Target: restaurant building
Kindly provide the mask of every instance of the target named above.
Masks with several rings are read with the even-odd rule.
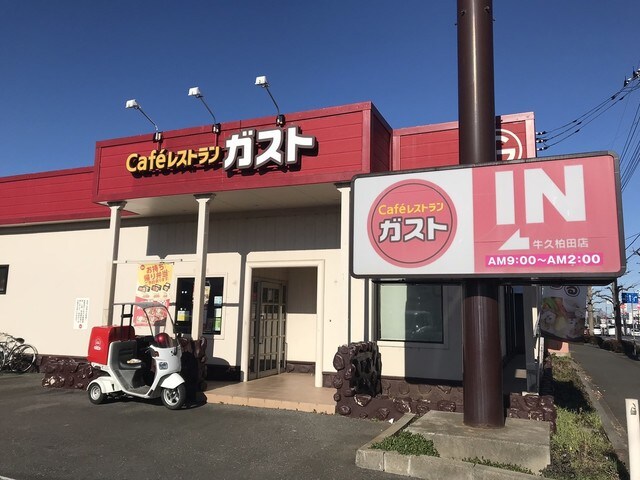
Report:
[[[285,125],[276,125],[273,117],[227,122],[217,134],[211,125],[164,132],[159,142],[150,134],[96,142],[94,166],[0,178],[0,330],[26,339],[44,355],[86,356],[91,327],[120,321],[113,303],[148,299],[167,302],[181,332],[208,339],[207,359],[211,376],[249,380],[290,371],[308,371],[314,373],[316,387],[324,386],[335,371],[332,363],[338,346],[359,341],[376,341],[382,358],[382,377],[456,381],[462,380],[462,290],[460,284],[443,277],[441,283],[399,279],[369,280],[350,276],[350,183],[354,175],[402,171],[459,165],[457,122],[397,129],[391,127],[372,103],[368,102],[287,114]],[[526,354],[527,366],[532,365],[536,289],[507,286],[502,288],[501,303],[502,352],[505,359],[517,353]],[[505,115],[496,119],[497,160],[535,157],[534,114]],[[533,386],[535,374],[531,366],[529,386]]]

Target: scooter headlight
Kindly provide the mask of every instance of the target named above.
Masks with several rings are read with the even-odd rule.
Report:
[[[158,363],[158,366],[160,370],[167,370],[168,368],[168,362],[165,362],[163,361]]]

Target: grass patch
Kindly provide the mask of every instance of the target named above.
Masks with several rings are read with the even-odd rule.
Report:
[[[371,445],[371,448],[397,452],[404,455],[425,455],[437,457],[440,456],[432,441],[418,434],[414,434],[406,431],[401,431],[396,434],[388,437],[381,441]]]
[[[618,459],[613,448],[604,431],[600,418],[589,401],[588,396],[572,359],[568,357],[553,357],[554,396],[557,409],[557,432],[551,436],[551,464],[542,471],[543,477],[561,480],[570,479],[593,480],[625,479],[629,476],[624,466]]]
[[[600,417],[591,404],[575,364],[571,358],[553,356],[553,374],[554,399],[557,410],[557,432],[551,436],[551,464],[540,472],[543,477],[558,480],[629,480],[629,474],[624,465],[618,458],[604,430]],[[421,455],[440,456],[431,440],[427,440],[423,436],[405,431],[401,431],[394,435],[373,444],[371,448],[397,452],[406,455]],[[501,463],[484,459],[472,458],[464,461],[522,473],[531,474],[531,471],[518,465]]]
[[[474,457],[476,458],[465,458],[461,460],[470,463],[493,467],[505,470],[508,470],[533,475],[533,472],[529,469],[518,465],[507,463],[503,463],[497,462],[482,458]]]

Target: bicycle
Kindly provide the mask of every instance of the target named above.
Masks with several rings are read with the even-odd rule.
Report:
[[[6,368],[10,371],[18,373],[25,373],[31,370],[35,364],[37,357],[37,350],[32,345],[25,343],[24,338],[14,337],[5,333],[0,333],[0,370]]]

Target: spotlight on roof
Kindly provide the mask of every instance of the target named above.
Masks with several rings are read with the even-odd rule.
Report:
[[[278,126],[283,126],[286,122],[284,115],[281,114],[278,106],[274,98],[269,89],[269,84],[266,76],[257,76],[255,81],[255,85],[264,88],[266,90],[275,106],[277,111],[276,124]]]
[[[162,141],[162,133],[159,129],[157,125],[144,111],[138,102],[134,99],[126,100],[125,108],[129,109],[132,108],[137,110],[141,112],[154,127],[155,131],[153,138],[154,142],[158,143]]]
[[[212,117],[215,123],[212,125],[212,132],[218,134],[220,133],[221,128],[221,124],[217,122],[214,114],[205,101],[204,97],[199,88],[200,87],[191,87],[188,92],[188,96],[194,97],[200,100]]]

